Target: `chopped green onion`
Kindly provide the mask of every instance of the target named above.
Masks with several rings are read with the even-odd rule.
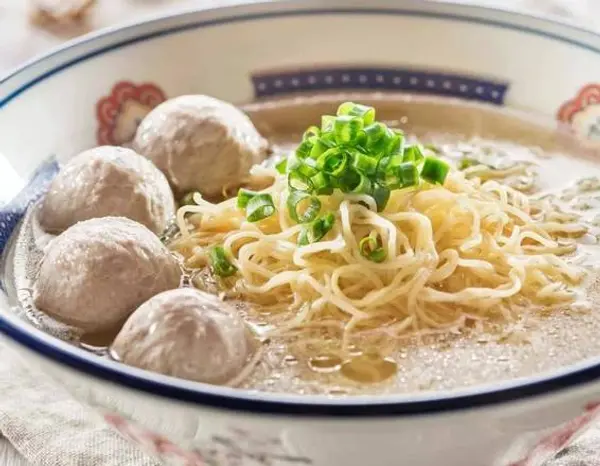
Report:
[[[366,146],[368,149],[372,149],[376,144],[387,136],[387,129],[385,125],[379,122],[375,122],[364,128],[364,131],[367,139]]]
[[[316,164],[316,161],[310,158],[307,158],[303,160],[299,160],[295,158],[293,164],[288,163],[288,172],[290,173],[294,171],[297,171],[308,177],[315,175],[318,171]]]
[[[196,203],[193,198],[196,191],[192,191],[188,193],[181,199],[180,204],[183,205],[196,205]]]
[[[347,193],[354,192],[355,188],[357,188],[361,182],[361,175],[353,170],[347,170],[341,178],[334,179],[337,186],[342,192]]]
[[[290,191],[287,201],[288,211],[291,218],[298,223],[305,223],[310,222],[316,218],[321,208],[321,202],[316,196],[312,196],[308,193],[300,191]],[[306,204],[308,201],[308,205],[303,212],[300,212],[301,204]]]
[[[369,176],[375,174],[377,170],[378,164],[378,160],[375,158],[358,152],[354,152],[353,166],[356,171],[364,174]]]
[[[317,168],[332,176],[337,177],[343,174],[346,169],[348,158],[348,154],[340,149],[338,148],[327,149],[327,151],[321,155],[317,161]]]
[[[310,126],[304,133],[303,137],[303,141],[312,140],[313,138],[317,138],[321,135],[321,130],[316,126]]]
[[[417,185],[419,180],[419,174],[417,166],[411,162],[405,162],[397,167],[398,174],[402,180],[402,187],[408,187]]]
[[[313,142],[308,140],[304,140],[298,147],[296,150],[296,154],[297,158],[301,160],[306,158],[309,157],[311,151],[313,146]]]
[[[360,180],[358,184],[352,189],[352,193],[359,194],[370,194],[372,191],[372,184],[369,178],[362,174],[359,174]]]
[[[250,222],[256,222],[264,219],[274,214],[276,210],[272,198],[270,194],[256,194],[247,202],[246,209],[246,219]]]
[[[403,161],[406,162],[412,162],[418,165],[424,160],[424,155],[421,149],[418,145],[414,145],[406,148],[404,152]]]
[[[446,178],[449,171],[449,167],[447,163],[440,159],[432,156],[429,156],[425,158],[421,172],[421,177],[425,180],[431,183],[436,184],[443,184]]]
[[[403,184],[401,176],[396,170],[392,169],[386,173],[384,178],[379,180],[384,186],[390,190],[396,190],[402,188]]]
[[[238,192],[237,199],[237,207],[241,209],[245,209],[246,208],[249,201],[258,194],[257,192],[249,190],[242,188],[240,188]]]
[[[318,218],[309,224],[304,226],[299,235],[298,240],[298,244],[302,246],[320,241],[333,227],[335,221],[335,217],[331,212]]]
[[[470,158],[466,157],[461,159],[458,166],[459,170],[464,170],[473,166],[479,165],[482,163],[477,160]]]
[[[329,195],[333,193],[333,186],[331,185],[331,181],[328,175],[324,174],[323,172],[319,172],[310,179],[313,186],[313,192],[318,195]]]
[[[329,149],[330,149],[330,145],[326,143],[323,140],[320,139],[316,140],[310,152],[310,158],[315,160]]]
[[[286,163],[286,169],[288,172],[293,170],[296,169],[302,165],[303,161],[298,158],[295,153],[293,153],[288,156]]]
[[[300,223],[309,223],[315,221],[321,208],[321,202],[317,196],[333,194],[334,190],[338,189],[345,193],[363,194],[370,195],[375,201],[378,211],[383,211],[388,203],[392,190],[418,186],[422,179],[434,183],[443,183],[448,173],[449,165],[433,156],[432,150],[418,144],[407,146],[404,133],[375,120],[375,108],[351,102],[344,102],[337,109],[336,116],[322,115],[321,127],[311,126],[304,133],[302,142],[285,163],[276,164],[278,171],[283,174],[287,172],[289,192],[287,202],[290,218]]]
[[[321,129],[322,133],[332,131],[334,126],[334,124],[336,117],[329,115],[323,115],[321,118]]]
[[[294,170],[289,173],[288,178],[288,186],[293,190],[309,192],[313,191],[313,184],[310,178],[302,173],[298,170]]]
[[[337,116],[334,122],[334,127],[335,139],[338,144],[348,144],[357,141],[358,137],[364,126],[363,118],[348,116]]]
[[[381,247],[371,252],[368,258],[372,261],[377,263],[381,263],[385,260],[387,256],[387,251],[383,248]]]
[[[368,141],[367,146],[368,150],[376,157],[381,157],[387,155],[388,153],[387,149],[390,144],[391,137],[388,133],[388,131],[386,128],[386,134],[382,137],[376,141]]]
[[[371,194],[377,205],[378,213],[384,210],[389,200],[391,192],[388,188],[377,183],[374,183],[373,190]]]
[[[404,142],[404,137],[403,133],[397,131],[393,131],[387,143],[386,150],[386,154],[394,154],[401,153],[403,148]]]
[[[346,102],[341,104],[338,108],[337,113],[338,116],[349,116],[360,117],[363,121],[365,125],[371,124],[375,119],[375,109],[372,107],[354,103],[352,102]]]
[[[402,165],[402,155],[397,154],[392,156],[383,157],[380,161],[377,172],[377,177],[380,182],[388,188],[392,190],[402,188],[404,184],[402,176],[402,171],[400,168]]]
[[[288,160],[287,159],[283,159],[275,165],[276,170],[281,174],[285,174],[287,169],[287,164]]]
[[[212,269],[215,274],[221,277],[228,277],[236,273],[237,269],[228,259],[224,250],[222,246],[217,246],[210,249],[209,253],[209,257]]]
[[[381,246],[379,237],[378,232],[372,231],[370,235],[366,236],[360,241],[359,246],[360,254],[364,257],[374,262],[378,263],[382,262],[386,259],[387,255],[386,250]]]

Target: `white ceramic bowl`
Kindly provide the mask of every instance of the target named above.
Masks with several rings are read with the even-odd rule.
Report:
[[[20,219],[26,206],[41,193],[57,170],[56,161],[98,143],[118,144],[130,138],[140,118],[164,98],[189,93],[206,93],[240,104],[264,96],[325,89],[366,89],[399,90],[452,96],[525,109],[568,123],[580,136],[598,137],[600,103],[600,36],[542,19],[485,8],[406,0],[354,0],[298,1],[259,3],[179,14],[89,36],[30,63],[0,81],[0,207],[0,251]],[[43,334],[14,317],[7,296],[0,292],[0,331],[18,351],[69,388],[75,395],[105,411],[108,422],[167,461],[187,464],[356,466],[375,465],[527,465],[537,464],[584,428],[596,413],[595,400],[600,399],[600,358],[550,374],[444,393],[330,399],[325,397],[253,393],[177,380],[131,368],[99,358]],[[558,430],[547,430],[576,417]]]

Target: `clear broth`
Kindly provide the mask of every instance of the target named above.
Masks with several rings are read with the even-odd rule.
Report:
[[[524,318],[522,330],[500,342],[490,335],[479,333],[439,336],[407,341],[384,355],[375,348],[359,349],[345,359],[326,353],[300,357],[290,352],[286,342],[273,339],[265,343],[264,357],[250,376],[242,383],[241,388],[274,392],[340,395],[402,393],[426,390],[443,390],[528,376],[552,370],[600,355],[600,314],[596,305],[600,300],[600,281],[598,274],[600,259],[600,187],[583,193],[572,189],[580,179],[600,175],[600,153],[597,148],[583,146],[564,129],[511,111],[448,99],[376,94],[344,94],[255,103],[245,107],[261,133],[274,143],[274,160],[291,150],[305,128],[319,122],[321,114],[334,112],[341,100],[355,100],[374,105],[377,109],[379,118],[401,127],[424,142],[434,142],[448,149],[462,147],[464,141],[492,146],[510,159],[532,162],[538,166],[541,190],[550,190],[560,195],[570,193],[569,205],[578,207],[591,232],[583,238],[574,260],[582,261],[591,272],[585,291],[588,304],[580,303],[531,322]],[[31,292],[42,255],[40,233],[35,224],[35,206],[30,209],[12,243],[7,270],[12,285],[8,291],[19,312],[29,322],[51,334],[102,355],[115,332],[104,335],[83,335],[76,329],[63,325],[33,307]],[[240,310],[259,333],[266,320],[241,304]]]

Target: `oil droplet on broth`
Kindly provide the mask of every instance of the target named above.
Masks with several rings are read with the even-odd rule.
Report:
[[[285,357],[284,355],[283,361],[288,365],[296,365],[298,362],[296,358],[292,355],[286,355]]]
[[[389,358],[384,358],[377,354],[369,353],[365,353],[351,358],[342,363],[340,371],[345,377],[353,381],[361,383],[376,383],[381,382],[395,375],[397,371],[397,366],[396,362]]]
[[[342,359],[335,355],[320,355],[322,356],[311,357],[308,363],[310,369],[316,372],[326,373],[338,371],[341,367],[342,363]]]

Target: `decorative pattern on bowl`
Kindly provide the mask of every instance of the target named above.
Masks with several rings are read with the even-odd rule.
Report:
[[[115,413],[109,413],[104,416],[105,421],[122,435],[156,457],[166,464],[171,465],[200,466],[273,466],[310,465],[314,463],[311,459],[290,453],[280,438],[260,436],[243,429],[231,428],[218,435],[212,435],[204,445],[188,450],[181,448],[166,438],[136,424]]]
[[[559,110],[557,116],[558,120],[569,125],[575,132],[580,137],[596,141],[600,141],[600,84],[589,84],[582,88],[575,97],[564,104]]]
[[[165,94],[156,84],[146,83],[137,85],[129,81],[121,81],[114,85],[109,95],[100,99],[96,106],[96,116],[98,125],[97,136],[97,144],[102,145],[122,145],[131,141],[140,122],[151,110],[167,99]]]
[[[252,76],[255,98],[279,96],[292,93],[307,92],[368,89],[373,90],[398,91],[452,97],[489,103],[503,106],[509,83],[442,71],[423,70],[407,68],[339,67],[330,68],[314,68],[257,72]]]
[[[268,439],[261,438],[245,430],[232,428],[225,434],[211,437],[205,446],[187,450],[179,447],[166,438],[140,426],[113,412],[104,416],[107,423],[128,439],[169,465],[202,466],[212,465],[227,466],[273,466],[310,465],[314,462],[308,458],[289,454],[279,438]],[[519,439],[500,464],[506,466],[540,466],[553,457],[587,429],[600,415],[600,402],[591,402],[586,405],[582,414],[558,427],[537,436],[533,442],[529,439]]]
[[[527,441],[527,439],[519,439],[513,449],[507,455],[520,458],[516,460],[509,460],[507,466],[541,466],[551,459],[559,452],[565,448],[577,437],[586,431],[589,426],[600,416],[600,401],[595,401],[587,404],[584,408],[584,412],[579,416],[564,423],[558,427],[545,432],[532,443]]]

